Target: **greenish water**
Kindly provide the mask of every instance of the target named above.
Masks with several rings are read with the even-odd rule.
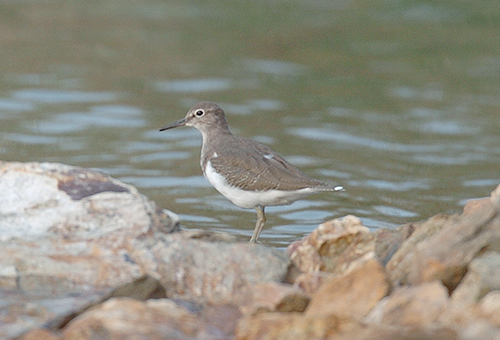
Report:
[[[191,1],[93,2],[89,1],[0,2],[0,93],[1,159],[11,161],[49,161],[102,169],[113,176],[138,187],[141,192],[180,215],[185,228],[206,228],[250,236],[255,222],[255,211],[237,208],[211,188],[199,170],[200,135],[196,130],[185,128],[160,133],[157,128],[183,117],[190,106],[198,100],[216,101],[226,109],[233,132],[265,142],[310,175],[327,182],[343,184],[347,191],[342,194],[317,194],[288,206],[267,208],[268,222],[260,240],[280,248],[312,231],[322,221],[354,213],[370,228],[391,227],[429,217],[439,212],[459,213],[466,199],[487,196],[500,181],[500,7],[494,2],[437,1],[433,2],[397,1]]]

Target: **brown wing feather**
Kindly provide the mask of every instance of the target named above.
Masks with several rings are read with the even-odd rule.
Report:
[[[242,189],[263,191],[272,189],[281,190],[296,190],[308,187],[316,187],[328,190],[330,186],[308,176],[302,172],[268,147],[257,142],[248,139],[238,138],[237,143],[237,148],[232,145],[227,145],[223,148],[218,150],[218,157],[211,158],[211,163],[214,169],[225,176],[229,184]]]

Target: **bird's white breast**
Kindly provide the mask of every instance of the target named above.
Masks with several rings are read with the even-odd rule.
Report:
[[[318,191],[311,188],[306,188],[293,191],[274,190],[264,191],[248,191],[229,185],[223,176],[217,173],[212,166],[211,161],[208,161],[204,170],[204,175],[211,184],[220,193],[228,199],[234,204],[243,208],[253,208],[257,206],[269,206],[290,204],[301,198]]]

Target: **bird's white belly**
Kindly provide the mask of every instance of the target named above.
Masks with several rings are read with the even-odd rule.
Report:
[[[220,193],[228,199],[234,204],[243,208],[253,208],[257,206],[264,206],[283,205],[290,204],[299,199],[313,193],[318,191],[316,190],[308,188],[292,191],[275,190],[263,191],[247,191],[230,185],[226,182],[225,178],[216,172],[213,168],[210,161],[208,161],[205,168],[204,175],[211,184]]]

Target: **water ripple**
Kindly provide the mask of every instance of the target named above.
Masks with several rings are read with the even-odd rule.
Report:
[[[313,128],[293,128],[289,130],[293,134],[300,137],[314,140],[329,141],[354,145],[380,150],[395,152],[409,153],[432,152],[437,152],[442,150],[442,146],[434,145],[405,144],[383,141],[371,138],[358,136],[344,132]]]
[[[61,90],[39,89],[24,89],[22,90],[15,91],[11,94],[14,98],[28,101],[45,103],[49,104],[60,103],[78,103],[103,102],[117,100],[120,95],[116,92],[95,92],[75,91]]]
[[[219,78],[204,78],[200,79],[196,79],[164,81],[158,81],[154,83],[155,89],[161,92],[178,93],[194,93],[198,92],[219,91],[227,90],[231,88],[232,83],[229,79]]]

